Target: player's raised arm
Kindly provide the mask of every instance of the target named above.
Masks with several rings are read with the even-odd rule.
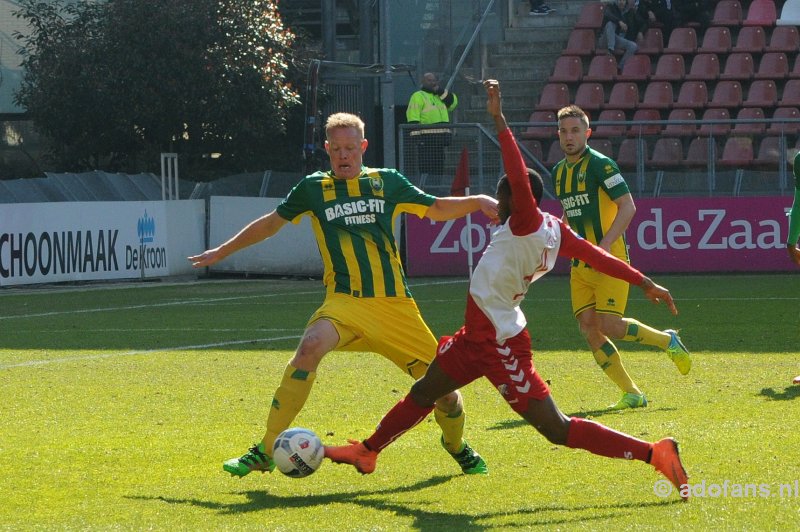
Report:
[[[215,248],[209,249],[198,255],[187,257],[194,267],[198,268],[213,265],[234,252],[259,242],[276,234],[288,221],[273,211],[251,222],[226,242]]]
[[[528,234],[538,230],[542,221],[542,215],[538,208],[537,201],[533,192],[530,173],[536,174],[534,178],[540,181],[540,176],[526,167],[524,160],[512,132],[508,127],[502,108],[502,97],[499,81],[490,79],[483,82],[487,93],[487,111],[493,118],[502,153],[503,165],[506,171],[507,184],[503,182],[503,177],[498,185],[498,197],[503,193],[501,189],[507,186],[511,193],[511,213],[501,213],[501,218],[505,223],[505,218],[512,213],[517,213],[511,219],[511,227],[514,234]],[[541,195],[541,187],[537,193]]]

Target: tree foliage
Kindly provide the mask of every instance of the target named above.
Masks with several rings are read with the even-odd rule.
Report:
[[[52,142],[54,158],[61,170],[99,169],[129,171],[156,170],[160,152],[178,152],[181,158],[183,176],[186,170],[199,175],[212,166],[229,172],[287,167],[284,130],[288,116],[299,108],[298,84],[304,70],[295,53],[295,35],[282,24],[276,0],[160,0],[56,1],[22,0],[16,16],[29,22],[30,33],[16,35],[22,44],[24,78],[15,100],[28,111],[38,130]]]

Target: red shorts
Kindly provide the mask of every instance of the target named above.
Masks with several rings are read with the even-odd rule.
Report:
[[[442,337],[439,343],[436,360],[441,369],[450,377],[462,386],[484,376],[494,385],[513,409],[520,414],[527,410],[529,399],[542,400],[549,396],[550,391],[533,366],[531,351],[531,342],[527,329],[508,340],[502,346],[490,340],[479,342],[467,341],[463,327],[455,335]]]

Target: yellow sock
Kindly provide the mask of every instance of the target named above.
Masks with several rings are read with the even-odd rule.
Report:
[[[465,414],[462,408],[459,413],[452,417],[437,407],[434,410],[434,416],[436,421],[442,430],[444,447],[451,453],[456,453],[460,451],[462,446],[464,425],[465,425]]]
[[[614,344],[607,340],[598,350],[592,352],[597,363],[609,378],[621,389],[625,392],[630,393],[641,394],[641,392],[633,382],[622,364],[621,358]]]
[[[272,448],[275,440],[280,433],[288,428],[302,408],[309,395],[317,372],[309,372],[295,368],[291,365],[287,365],[280,385],[274,395],[267,422],[267,430],[262,440],[267,454],[272,455]]]
[[[672,337],[667,333],[653,328],[634,319],[626,318],[621,318],[627,325],[626,333],[621,340],[642,343],[648,345],[655,346],[665,351]]]

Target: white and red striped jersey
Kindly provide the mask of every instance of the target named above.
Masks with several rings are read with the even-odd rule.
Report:
[[[490,243],[474,271],[469,291],[465,320],[465,331],[469,339],[476,341],[490,340],[502,345],[506,340],[519,334],[527,325],[527,320],[520,307],[530,284],[553,268],[558,255],[581,259],[599,271],[638,285],[644,276],[637,270],[581,238],[558,218],[540,210],[531,192],[527,170],[512,133],[507,128],[499,136],[504,163],[512,193],[512,215],[492,235]]]

